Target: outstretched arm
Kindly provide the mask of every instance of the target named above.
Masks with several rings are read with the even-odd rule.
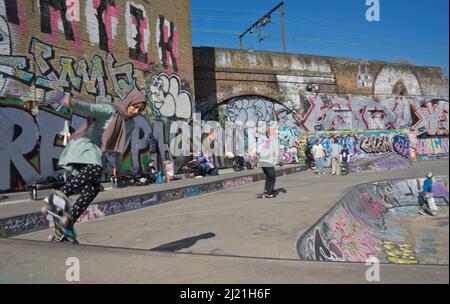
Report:
[[[94,118],[98,118],[111,115],[115,113],[114,108],[107,106],[103,104],[95,104],[84,102],[79,101],[75,101],[69,96],[65,96],[62,101],[62,105],[72,109],[73,112],[82,116]]]

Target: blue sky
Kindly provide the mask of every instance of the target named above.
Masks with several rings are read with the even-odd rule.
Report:
[[[417,65],[436,66],[444,68],[448,78],[449,56],[449,0],[380,0],[380,22],[368,22],[365,17],[367,9],[366,0],[285,0],[286,14],[285,18],[288,53],[295,53],[342,57],[393,62],[405,60]],[[262,16],[282,1],[276,0],[191,0],[192,32],[193,46],[209,46],[233,48],[239,48],[239,35]],[[281,52],[282,44],[281,18],[278,10],[272,14],[272,20],[270,24],[244,36],[244,48],[248,49]]]

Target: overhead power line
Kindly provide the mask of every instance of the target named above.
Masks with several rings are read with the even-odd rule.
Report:
[[[239,37],[240,43],[240,47],[242,50],[243,46],[243,37],[248,33],[253,33],[254,28],[259,28],[268,24],[271,22],[271,17],[272,13],[279,9],[280,9],[280,11],[282,22],[282,36],[283,52],[285,53],[287,52],[286,45],[285,33],[284,14],[284,3],[283,1],[280,3],[275,7],[274,8],[264,15],[246,30]],[[260,41],[264,40],[260,37]]]

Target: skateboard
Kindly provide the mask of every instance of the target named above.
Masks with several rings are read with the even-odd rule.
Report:
[[[273,192],[273,196],[276,197],[281,193],[287,193],[287,190],[285,188],[279,187],[281,188],[274,189]],[[257,194],[257,198],[263,198],[265,193],[259,193],[261,194]]]
[[[76,239],[76,234],[74,230],[74,224],[71,218],[70,213],[70,209],[69,200],[61,191],[55,190],[44,200],[46,204],[41,209],[42,214],[52,216],[54,221],[54,234],[49,236],[49,240],[53,242],[63,242],[73,244],[78,244],[78,241]]]

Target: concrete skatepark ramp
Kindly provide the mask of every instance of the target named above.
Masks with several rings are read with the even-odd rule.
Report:
[[[407,169],[412,167],[412,164],[410,160],[399,155],[393,154],[389,155],[372,159],[364,159],[356,162],[350,165],[350,172],[356,173],[366,171],[382,171],[400,169]]]
[[[449,253],[448,240],[449,226],[448,207],[449,199],[448,176],[435,177],[433,188],[436,203],[439,207],[439,215],[435,217],[418,215],[419,207],[420,192],[424,178],[410,179],[399,179],[359,185],[353,188],[326,214],[303,234],[296,245],[300,258],[304,260],[344,262],[365,262],[371,256],[377,257],[381,263],[442,265],[448,265]]]

